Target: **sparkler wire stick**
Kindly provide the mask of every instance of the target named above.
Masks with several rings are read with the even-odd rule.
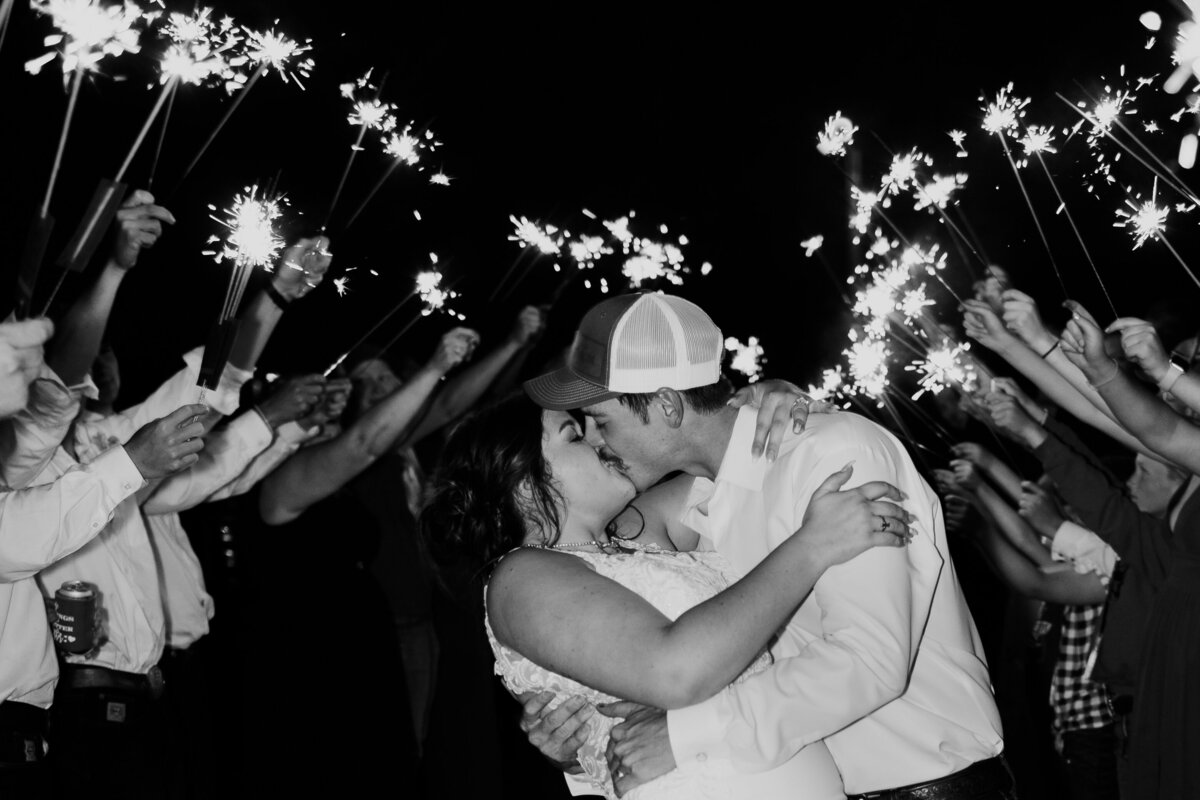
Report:
[[[60,168],[63,155],[84,71],[81,66],[75,68],[71,81],[71,87],[59,141],[46,191],[41,208],[40,217],[45,218],[48,214],[50,201]]]
[[[174,195],[199,161],[250,90],[267,69],[267,63],[263,63],[258,67],[235,97],[220,120],[211,132],[197,153],[185,169],[171,193]]]
[[[527,249],[523,249],[514,259],[510,266],[501,279],[495,286],[491,294],[488,299],[489,304],[495,300],[497,295],[504,286],[507,281],[520,262],[526,257]]]
[[[361,145],[370,124],[369,120],[364,118],[360,126],[357,138],[351,148],[351,153],[336,188],[329,208],[320,229],[321,233],[325,233],[358,152],[362,149]],[[376,88],[374,99],[377,103],[382,93],[383,86],[387,79],[387,73],[385,73]]]
[[[165,139],[165,136],[171,115],[177,91],[171,91],[159,130],[159,134],[147,180],[147,190],[152,189],[157,167]]]
[[[1033,205],[1024,183],[1014,162],[1007,142],[1006,133],[1002,130],[997,133],[1007,160],[1020,189],[1045,249],[1051,265],[1062,290],[1065,299],[1071,295],[1067,289],[1059,268],[1053,255],[1047,238]]]
[[[1184,269],[1192,280],[1200,287],[1200,280],[1187,264],[1176,250],[1161,232],[1156,235],[1158,240],[1162,242]]]
[[[403,159],[395,159],[367,195],[366,197],[350,217],[348,222],[343,227],[343,231],[349,229],[361,213],[388,179],[400,165]]]
[[[386,352],[418,321],[423,318],[423,315],[419,314],[413,318],[396,334],[385,344],[380,352],[382,353]]]
[[[902,400],[909,409],[932,431],[946,444],[953,445],[958,443],[956,438],[930,415],[915,401],[902,392],[896,391],[893,396]]]
[[[1129,155],[1151,172],[1161,179],[1169,186],[1189,201],[1200,206],[1200,199],[1191,191],[1177,182],[1170,173],[1165,174],[1136,153],[1107,129],[1101,129],[1102,133],[1113,141]],[[1081,109],[1061,94],[1055,93],[1058,98],[1087,121],[1095,123],[1093,117]]]
[[[417,294],[416,289],[408,294],[363,335],[325,370],[323,374],[327,377],[357,348],[361,345],[377,330],[402,307]]]
[[[164,85],[152,109],[136,139],[114,179],[115,182],[120,183],[138,151],[155,119],[161,110],[168,96],[177,87],[179,79],[177,75],[172,75]]]
[[[7,30],[8,23],[15,0],[0,0],[0,47],[2,47]]]
[[[1069,209],[1040,153],[1034,153],[1044,172],[1056,196],[1092,270],[1106,298],[1114,317],[1119,317],[1112,299],[1091,256],[1084,240],[1074,221]]]
[[[880,395],[880,399],[883,403],[885,407],[895,421],[906,441],[915,442],[916,440],[911,431],[903,421],[885,389],[884,393]],[[920,453],[916,453],[927,470],[931,469],[930,465]]]

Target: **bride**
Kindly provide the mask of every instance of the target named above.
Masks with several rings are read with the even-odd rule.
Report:
[[[500,675],[511,693],[552,691],[555,705],[579,694],[594,705],[624,699],[668,710],[698,703],[745,676],[772,668],[767,646],[827,569],[875,546],[903,546],[911,534],[895,487],[879,481],[839,492],[852,473],[851,464],[829,477],[814,494],[800,529],[740,580],[718,553],[694,551],[698,536],[676,521],[690,479],[668,481],[638,496],[618,461],[585,442],[581,420],[567,412],[543,410],[522,394],[478,413],[461,424],[447,444],[431,501],[421,519],[435,561],[485,577],[485,624]],[[726,759],[714,758],[676,770],[625,795],[636,800],[706,797],[818,800],[844,798],[840,776],[823,743],[815,743],[769,773],[739,774]],[[594,714],[578,760],[595,792],[616,798],[604,755],[614,720]],[[876,520],[886,517],[890,532],[876,531]]]

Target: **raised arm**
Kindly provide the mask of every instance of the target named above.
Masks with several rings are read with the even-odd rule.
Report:
[[[1015,502],[1021,497],[1021,479],[1010,466],[981,445],[971,442],[963,442],[953,446],[952,451],[957,458],[971,463],[982,473],[990,479],[1009,501]]]
[[[58,332],[47,354],[47,362],[68,387],[83,381],[98,353],[117,292],[126,275],[135,265],[142,250],[153,246],[161,234],[163,223],[173,224],[176,220],[168,210],[155,204],[153,195],[143,190],[136,190],[127,198],[118,211],[115,222],[116,238],[113,248],[98,278],[71,306],[58,325]]]
[[[1103,334],[1092,316],[1077,303],[1071,303],[1073,314],[1064,332],[1062,349],[1084,373],[1091,384],[1097,389],[1124,426],[1156,455],[1180,465],[1195,473],[1200,472],[1200,429],[1183,418],[1122,370],[1104,351]]]
[[[406,437],[406,443],[414,443],[456,419],[471,408],[485,393],[505,367],[516,355],[524,350],[540,331],[543,323],[542,311],[533,306],[527,306],[520,312],[510,332],[501,345],[463,368],[453,377],[448,379],[434,399],[429,411],[421,420],[411,437]]]
[[[1105,414],[1043,358],[1006,330],[994,312],[985,303],[969,300],[964,303],[964,325],[969,336],[995,352],[1038,387],[1054,403],[1074,416],[1126,446],[1150,454],[1144,445]],[[1049,356],[1055,357],[1061,347]]]
[[[487,603],[496,639],[542,666],[609,694],[661,708],[678,708],[710,697],[729,683],[757,657],[780,626],[791,616],[826,568],[876,545],[901,546],[908,531],[906,511],[882,498],[900,499],[897,489],[876,481],[847,491],[837,491],[851,476],[853,468],[849,466],[828,477],[816,491],[801,528],[740,581],[671,621],[640,596],[594,571],[584,561],[566,554],[528,549],[507,556],[490,579]],[[891,533],[879,531],[880,516],[888,518]]]
[[[280,525],[295,519],[313,504],[331,495],[372,464],[378,457],[392,448],[400,436],[413,422],[443,375],[464,359],[476,334],[468,329],[457,328],[444,335],[430,361],[407,382],[370,409],[349,428],[331,440],[306,448],[293,456],[263,482],[260,498],[260,512],[267,525]]]
[[[170,475],[193,464],[202,445],[197,436],[199,424],[188,421],[202,408],[195,406],[186,406],[163,419],[154,421],[136,432],[126,445],[110,448],[87,465],[71,469],[54,482],[34,487],[0,493],[0,582],[9,582],[29,577],[82,547],[104,529],[119,504],[142,488],[147,481]]]
[[[1193,412],[1200,415],[1200,376],[1172,363],[1155,330],[1149,323],[1139,319],[1126,317],[1116,320],[1105,329],[1105,333],[1120,333],[1123,350],[1129,361],[1139,366],[1148,377],[1153,380],[1161,391],[1168,393]]]

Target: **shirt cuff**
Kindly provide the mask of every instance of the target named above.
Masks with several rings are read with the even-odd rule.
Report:
[[[114,507],[135,494],[147,483],[122,445],[107,449],[83,468],[98,478],[109,496],[113,497]]]
[[[1056,532],[1051,545],[1052,556],[1073,562],[1077,571],[1082,573],[1093,572],[1098,575],[1106,582],[1111,576],[1119,558],[1114,550],[1093,532],[1071,521],[1064,521]]]
[[[274,432],[263,414],[255,407],[230,421],[227,432],[235,435],[244,442],[248,450],[260,452],[270,445],[274,437]]]
[[[566,782],[568,790],[571,796],[595,796],[597,793],[597,788],[589,781],[579,776],[573,775],[568,773],[564,773],[564,778]]]
[[[276,430],[276,434],[280,440],[287,444],[298,446],[309,439],[316,435],[320,430],[320,426],[314,426],[308,429],[304,428],[295,421],[289,421],[281,426]]]
[[[724,740],[724,723],[721,709],[725,703],[725,691],[699,704],[666,712],[668,736],[677,767],[682,769],[707,762],[710,758],[727,756]]]

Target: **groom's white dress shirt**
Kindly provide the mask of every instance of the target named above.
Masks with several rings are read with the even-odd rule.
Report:
[[[730,758],[741,771],[756,772],[776,767],[810,744],[823,739],[841,771],[847,794],[865,793],[937,779],[1002,752],[1002,734],[982,647],[950,562],[939,501],[893,435],[855,414],[812,415],[804,432],[786,436],[775,463],[750,458],[756,411],[742,408],[715,481],[695,479],[682,521],[701,534],[701,549],[717,549],[743,575],[800,527],[811,494],[828,477],[852,460],[855,468],[848,488],[876,480],[889,481],[908,496],[903,506],[916,516],[914,541],[905,548],[876,548],[826,572],[774,645],[775,666],[693,707],[668,712],[669,739],[679,768],[717,757]]]

